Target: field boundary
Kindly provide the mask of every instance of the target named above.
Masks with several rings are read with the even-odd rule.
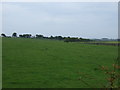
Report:
[[[94,42],[90,43],[92,42],[87,43],[89,42],[85,43],[87,42],[83,43],[84,44],[88,44],[101,45],[105,45],[116,46],[120,46],[120,43],[92,43]]]

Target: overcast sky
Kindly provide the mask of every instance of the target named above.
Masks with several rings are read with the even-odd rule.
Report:
[[[64,36],[72,36],[76,37],[93,38],[118,38],[118,3],[116,2],[91,2],[83,2],[85,3],[80,2],[76,3],[68,2],[57,2],[59,3],[51,2],[47,2],[41,3],[43,2],[36,3],[24,2],[19,3],[15,2],[13,3],[3,3],[2,5],[3,13],[2,20],[3,18],[2,27],[2,32],[6,34],[6,35],[10,35],[14,32],[16,32],[19,34],[29,33],[33,35],[37,34],[41,34],[45,36],[51,36],[51,35],[55,36],[59,35]]]

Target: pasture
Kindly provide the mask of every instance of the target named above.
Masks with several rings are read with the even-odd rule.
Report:
[[[118,49],[116,46],[96,45],[85,44],[81,44],[78,42],[72,42],[66,43],[62,41],[53,40],[35,39],[15,38],[3,38],[2,41],[2,66],[3,73],[2,71],[3,79],[3,84],[2,82],[3,88],[98,88],[103,87],[102,84],[105,85],[107,84],[105,73],[98,69],[98,65],[102,65],[107,66],[112,69],[112,65],[117,57],[118,53]],[[89,83],[90,86],[87,85],[80,81],[79,78],[82,78],[85,82]]]

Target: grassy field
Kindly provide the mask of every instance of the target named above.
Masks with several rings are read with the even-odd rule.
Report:
[[[111,68],[114,61],[117,57],[118,50],[117,47],[113,46],[95,45],[81,44],[77,42],[78,43],[66,43],[62,41],[50,40],[29,39],[13,38],[3,38],[2,45],[3,45],[2,50],[2,58],[3,70],[3,88],[96,88],[103,87],[101,83],[105,85],[107,84],[106,80],[105,79],[105,75],[102,71],[97,69],[98,68],[98,64],[107,66]],[[80,77],[86,82],[90,84],[90,87],[79,80]],[[85,75],[88,74],[87,78]]]

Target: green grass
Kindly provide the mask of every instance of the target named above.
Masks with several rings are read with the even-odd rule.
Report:
[[[120,43],[120,41],[107,41],[104,43]]]
[[[92,88],[90,87],[96,88],[103,87],[99,84],[101,83],[106,85],[107,83],[105,79],[105,75],[102,71],[98,70],[95,70],[95,68],[98,68],[98,64],[107,66],[111,68],[113,68],[111,66],[116,58],[117,56],[117,47],[113,46],[90,45],[77,43],[66,43],[62,41],[50,40],[29,39],[13,38],[3,38],[3,45],[2,49],[3,49],[2,53],[3,63],[3,88]],[[80,73],[90,74],[89,75],[89,77],[93,77],[96,79],[92,79],[84,78],[84,74],[82,77]],[[79,77],[83,78],[86,82],[90,84],[92,86],[88,86],[83,83],[79,80]]]

